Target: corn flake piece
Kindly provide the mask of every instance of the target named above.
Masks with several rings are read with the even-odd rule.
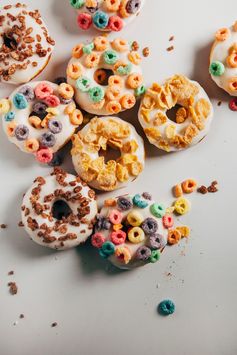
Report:
[[[177,110],[176,115],[176,122],[180,124],[184,122],[187,119],[188,115],[188,111],[185,107],[181,107]]]
[[[158,111],[155,116],[153,123],[154,126],[160,126],[166,123],[167,121],[167,116],[163,113],[160,111]]]
[[[138,162],[134,162],[130,164],[129,164],[128,168],[131,175],[136,176],[137,176],[142,172],[143,168],[142,162],[141,164],[138,160]]]
[[[150,123],[151,120],[150,115],[151,110],[144,107],[142,107],[140,113],[143,119],[146,123]]]
[[[165,130],[165,133],[167,138],[170,139],[174,138],[174,137],[176,133],[176,126],[172,124],[170,125],[168,125]]]
[[[108,143],[111,147],[117,149],[115,148],[121,149],[123,145],[121,140],[117,139],[111,139],[113,138],[109,139]]]
[[[197,114],[200,118],[204,118],[206,119],[209,115],[211,111],[211,107],[209,102],[204,98],[201,98],[196,104],[195,109]]]
[[[156,128],[145,128],[144,131],[147,136],[155,140],[158,140],[161,136],[161,132]]]
[[[139,147],[137,142],[134,140],[133,140],[126,142],[122,147],[122,151],[123,153],[127,153],[131,154],[136,152],[138,148]]]
[[[179,149],[183,149],[187,147],[188,143],[186,142],[182,136],[178,135],[175,136],[175,137],[170,140],[172,141],[170,141],[172,145],[173,145],[177,148]]]
[[[198,135],[198,129],[195,125],[191,124],[185,129],[184,138],[185,142],[188,142],[186,143],[191,144],[192,142],[194,137]]]
[[[116,174],[118,181],[123,182],[127,181],[129,177],[128,169],[119,163],[117,163],[116,170]]]
[[[147,94],[146,94],[143,99],[142,103],[144,107],[148,109],[152,109],[156,106],[156,102],[154,98],[151,96]]]
[[[114,172],[107,170],[109,169],[103,169],[99,174],[97,178],[97,180],[99,184],[101,189],[107,191],[109,191],[115,189],[117,182],[116,176],[115,176]]]
[[[97,172],[98,173],[103,169],[104,169],[105,166],[104,161],[104,157],[100,157],[95,160],[91,161],[90,168],[92,170]]]
[[[159,148],[167,152],[170,152],[170,146],[168,142],[166,140],[160,139],[157,145],[158,147]]]

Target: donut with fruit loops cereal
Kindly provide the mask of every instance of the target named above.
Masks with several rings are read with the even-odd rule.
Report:
[[[210,64],[209,71],[213,80],[219,87],[223,89],[232,96],[237,96],[237,20],[232,27],[228,28],[222,28],[217,31],[215,35],[215,40],[211,50],[210,59]]]
[[[15,5],[6,5],[0,9],[0,82],[6,82],[18,85],[25,83],[31,80],[41,73],[48,63],[50,59],[55,43],[55,41],[51,38],[38,10],[33,11],[27,8],[27,6],[23,4],[18,3]]]
[[[120,32],[124,27],[138,16],[146,0],[69,0],[72,7],[76,9],[78,14],[77,21],[79,28],[83,30],[87,30],[93,26],[98,30],[103,31]]]
[[[150,143],[167,152],[178,151],[194,145],[201,141],[208,134],[213,117],[213,107],[206,93],[199,83],[190,80],[186,77],[182,75],[175,75],[165,81],[163,85],[157,83],[153,83],[142,99],[139,111],[139,120]],[[170,109],[178,107],[174,121],[169,118],[167,114]]]
[[[15,144],[21,150],[26,153],[34,154],[37,160],[42,163],[49,163],[53,158],[53,154],[55,153],[70,140],[76,129],[82,122],[83,118],[81,111],[77,109],[75,104],[72,99],[74,92],[73,88],[69,84],[63,83],[59,85],[47,81],[31,82],[15,89],[8,99],[0,99],[0,117],[2,118],[3,128],[10,142]]]
[[[162,252],[167,244],[168,228],[173,225],[173,217],[167,214],[164,204],[154,202],[150,194],[144,193],[142,194],[137,194],[133,196],[127,195],[120,196],[114,199],[105,200],[104,205],[97,216],[91,241],[92,245],[97,248],[100,256],[108,260],[118,268],[125,269],[130,269],[148,264],[157,262],[160,258]],[[165,218],[169,216],[170,222],[169,227],[163,223]]]
[[[55,168],[53,172],[50,176],[36,178],[33,184],[24,196],[21,209],[22,213],[22,221],[26,231],[34,242],[53,249],[63,250],[78,246],[80,244],[85,242],[88,237],[92,234],[94,220],[97,213],[97,204],[95,194],[85,183],[81,181],[79,177],[69,174],[59,168]]]
[[[145,157],[144,144],[142,139],[137,133],[135,129],[131,124],[124,121],[117,117],[95,117],[80,131],[72,137],[73,147],[71,152],[73,164],[76,171],[81,178],[88,183],[88,185],[98,190],[111,191],[122,187],[129,182],[134,180],[144,170],[144,161]],[[117,160],[113,159],[106,161],[106,155],[109,159],[108,147],[119,151],[120,155]]]
[[[67,82],[75,89],[75,100],[81,108],[90,113],[97,115],[112,115],[131,108],[135,105],[137,98],[145,92],[142,73],[140,65],[141,57],[139,53],[131,48],[128,42],[120,38],[115,39],[111,42],[104,36],[97,36],[90,44],[79,44],[74,47],[72,51],[72,56],[67,68]]]

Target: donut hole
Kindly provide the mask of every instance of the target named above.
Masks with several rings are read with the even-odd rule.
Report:
[[[18,44],[15,38],[14,37],[13,33],[9,32],[7,32],[3,34],[3,42],[6,47],[12,50],[15,50],[16,49]]]
[[[120,150],[115,148],[108,145],[106,151],[102,149],[100,149],[99,154],[100,157],[104,157],[104,159],[105,163],[109,163],[107,162],[111,160],[117,161],[121,156],[121,154]]]
[[[72,212],[71,208],[69,206],[66,201],[62,200],[56,200],[53,205],[52,208],[52,214],[54,218],[58,220],[62,220],[63,218],[67,218]]]
[[[110,77],[114,75],[113,71],[109,69],[99,68],[101,69],[97,69],[94,74],[94,79],[96,83],[102,86],[106,86],[108,85],[108,81]]]
[[[169,119],[170,120],[175,123],[183,123],[187,117],[184,115],[182,120],[178,119],[179,113],[181,109],[185,112],[186,112],[186,109],[181,105],[177,104],[169,110],[167,110],[166,114]]]

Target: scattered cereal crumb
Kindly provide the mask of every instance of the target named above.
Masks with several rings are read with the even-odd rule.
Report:
[[[197,193],[198,192],[202,194],[206,194],[208,191],[207,187],[203,185],[201,186],[197,189]]]
[[[9,289],[9,293],[10,291],[11,295],[13,295],[17,294],[18,290],[18,288],[15,282],[10,282],[8,283]]]
[[[174,46],[171,46],[166,49],[168,52],[169,52],[174,50]]]
[[[13,324],[15,327],[18,323],[18,321],[15,321]]]
[[[215,185],[211,185],[207,188],[209,193],[214,193],[218,191],[218,189]]]
[[[53,322],[51,325],[51,327],[55,327],[59,324],[57,322]]]
[[[7,225],[5,224],[1,224],[0,227],[2,229],[6,229],[7,227]]]
[[[19,227],[24,227],[24,225],[22,221],[21,220],[18,224]]]
[[[14,275],[14,271],[12,270],[8,272],[9,277],[10,275]]]
[[[175,37],[172,35],[169,39],[169,41],[173,41]]]
[[[144,57],[148,57],[150,53],[150,51],[149,47],[145,47],[142,52]]]
[[[132,50],[137,51],[139,49],[139,45],[137,41],[133,41],[132,46],[131,44]]]
[[[220,106],[222,105],[222,101],[218,101],[217,105]]]
[[[24,314],[20,314],[19,318],[21,319],[25,318]]]

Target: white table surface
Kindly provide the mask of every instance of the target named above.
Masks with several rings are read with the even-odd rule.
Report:
[[[147,83],[161,80],[176,73],[182,73],[200,82],[207,91],[215,107],[215,116],[211,130],[207,138],[194,148],[175,154],[163,154],[146,142],[147,156],[145,171],[138,179],[122,191],[134,193],[149,190],[157,200],[172,201],[171,188],[174,184],[188,177],[195,177],[200,184],[207,184],[214,180],[219,180],[220,189],[218,193],[203,196],[197,193],[190,196],[192,210],[187,216],[180,218],[180,222],[188,224],[192,229],[192,235],[188,243],[184,241],[177,246],[167,248],[159,263],[129,272],[122,272],[113,268],[99,257],[89,244],[80,248],[63,252],[55,252],[37,245],[28,239],[23,229],[17,226],[20,219],[21,196],[37,175],[46,175],[50,170],[37,165],[31,157],[22,153],[8,142],[1,129],[0,170],[1,186],[0,223],[6,223],[8,228],[0,231],[0,355],[146,355],[233,355],[237,354],[237,304],[236,299],[237,291],[236,268],[237,264],[236,199],[237,165],[236,153],[237,131],[237,113],[228,109],[228,96],[214,85],[208,75],[208,57],[213,34],[219,27],[231,25],[236,19],[236,0],[227,0],[222,3],[213,0],[196,2],[191,0],[171,1],[148,0],[144,10],[137,20],[122,32],[122,36],[139,42],[142,48],[148,45],[152,54],[142,63]],[[51,62],[39,78],[51,79],[64,74],[71,48],[78,42],[92,37],[93,33],[84,34],[77,29],[74,12],[68,4],[68,0],[25,0],[33,8],[39,7],[53,37],[57,43]],[[156,310],[158,303],[165,298],[171,298],[176,303],[176,312],[170,317],[161,317]],[[14,296],[10,295],[7,285],[8,281],[16,281],[20,291]],[[141,133],[135,111],[120,115],[131,120]],[[64,150],[66,156],[64,165],[69,171],[73,171],[69,153]],[[9,94],[13,87],[0,84],[1,96]],[[175,36],[173,53],[165,50],[172,44],[168,40],[171,35]],[[15,275],[11,277],[7,275],[9,270],[15,270]],[[58,322],[58,327],[51,328],[52,322]],[[15,2],[2,0],[1,5]],[[221,107],[216,106],[219,99],[223,102]],[[25,319],[18,319],[21,313],[25,314]],[[115,196],[116,192],[105,196]]]

